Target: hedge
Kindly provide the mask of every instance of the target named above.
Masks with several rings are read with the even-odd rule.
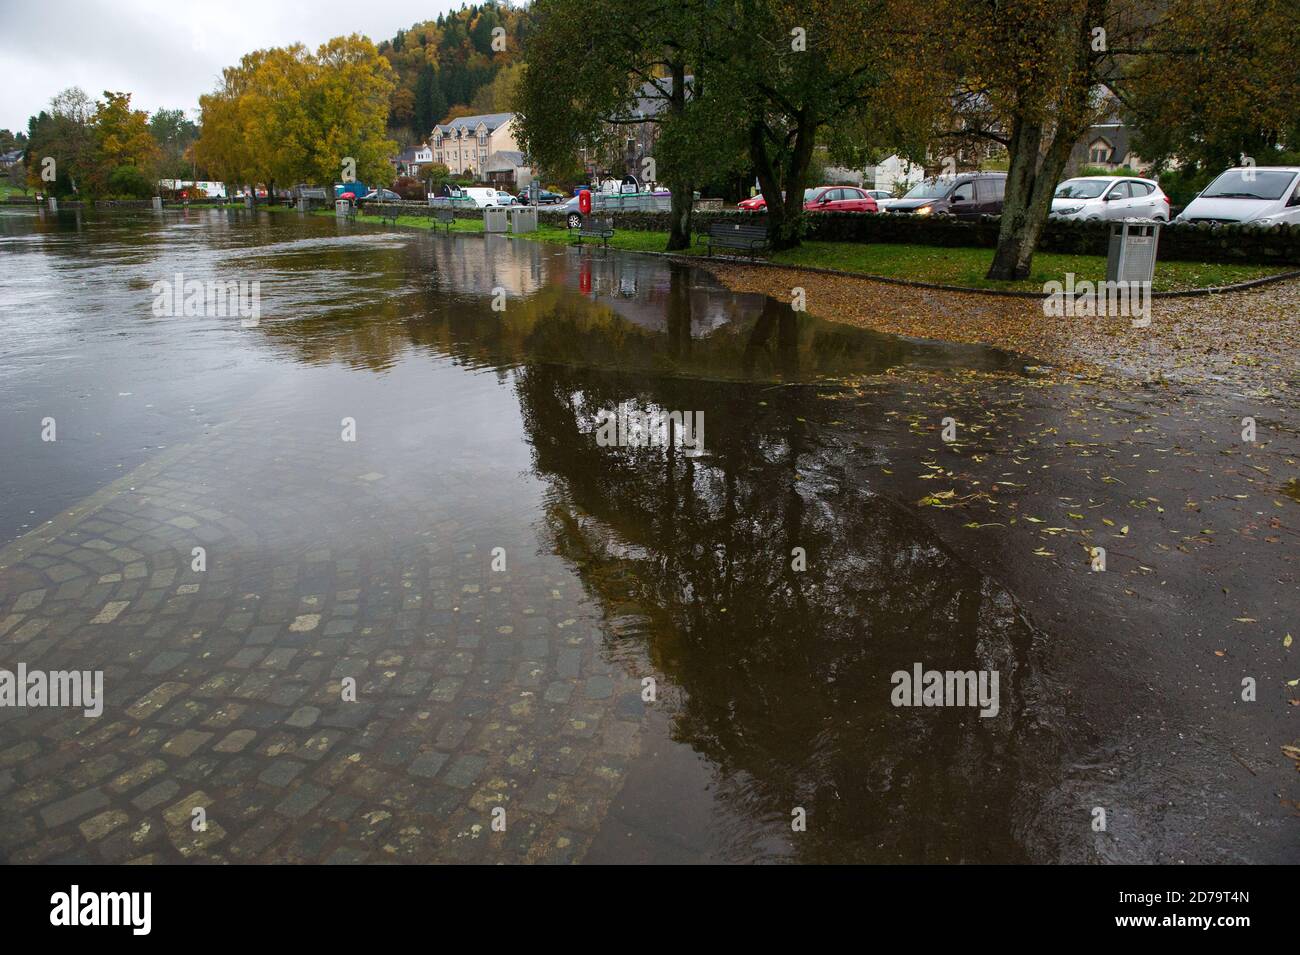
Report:
[[[883,213],[879,214],[835,212],[808,214],[804,236],[810,240],[850,242],[901,243],[953,247],[996,247],[1000,218],[989,216],[974,220]],[[1160,228],[1158,255],[1159,259],[1207,262],[1300,265],[1300,225],[1282,225],[1266,228],[1243,226],[1176,223]],[[1110,223],[1098,221],[1048,220],[1039,243],[1040,251],[1107,256]],[[655,212],[611,212],[616,229],[669,232],[670,214]],[[704,234],[713,222],[762,222],[762,216],[731,210],[694,213],[694,231]],[[382,209],[408,215],[433,215],[436,210],[420,202],[365,203],[364,210]],[[555,207],[539,207],[539,220],[561,224],[565,215]],[[482,209],[456,209],[456,218],[482,219]]]

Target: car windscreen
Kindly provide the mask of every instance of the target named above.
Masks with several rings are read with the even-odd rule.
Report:
[[[1236,198],[1274,200],[1282,197],[1295,178],[1296,173],[1253,169],[1234,169],[1223,173],[1212,182],[1199,198]]]
[[[1073,179],[1059,184],[1054,194],[1054,198],[1081,199],[1089,199],[1099,197],[1110,183],[1111,180],[1085,179]]]
[[[816,188],[808,188],[804,190],[803,198],[805,203],[811,202],[820,190]]]
[[[906,193],[903,199],[927,199],[944,197],[949,192],[953,184],[951,180],[937,179],[923,180]]]

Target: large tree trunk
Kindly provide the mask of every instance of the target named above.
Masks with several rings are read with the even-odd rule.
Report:
[[[815,129],[801,114],[796,120],[795,140],[786,164],[783,183],[778,181],[777,173],[769,157],[762,123],[752,123],[749,130],[749,150],[767,206],[769,240],[773,249],[777,251],[800,246],[803,212],[803,195],[807,173],[815,140]]]
[[[1089,0],[1076,28],[1075,65],[1070,86],[1063,90],[1055,110],[1050,142],[1043,148],[1045,126],[1041,120],[1018,115],[1014,118],[1009,148],[1011,158],[995,256],[986,277],[992,280],[1012,280],[1025,278],[1030,274],[1033,255],[1049,216],[1052,198],[1075,141],[1085,132],[1089,97],[1093,86],[1094,70],[1091,31],[1093,24],[1103,23],[1107,0]]]
[[[667,244],[667,252],[688,249],[691,243],[693,204],[694,200],[694,182],[688,178],[670,178],[669,185],[671,193],[670,232]],[[685,113],[686,103],[685,77],[686,72],[684,63],[677,61],[671,65],[672,87],[669,108],[673,115],[680,117]]]

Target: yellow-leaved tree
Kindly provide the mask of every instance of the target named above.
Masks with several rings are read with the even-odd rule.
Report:
[[[274,186],[302,182],[325,185],[340,180],[347,171],[363,182],[382,182],[391,174],[387,160],[397,146],[385,136],[389,98],[395,86],[393,70],[368,39],[355,35],[332,39],[312,53],[300,44],[249,53],[238,65],[224,70],[219,89],[201,97],[202,133],[195,149],[199,161],[226,182]]]

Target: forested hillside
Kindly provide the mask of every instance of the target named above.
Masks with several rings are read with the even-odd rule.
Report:
[[[378,45],[380,54],[386,57],[398,74],[398,85],[391,98],[388,124],[390,135],[404,147],[425,140],[434,124],[459,115],[508,110],[511,91],[518,79],[521,45],[533,23],[530,9],[488,3],[469,6],[414,25]],[[493,33],[498,28],[505,33]]]

